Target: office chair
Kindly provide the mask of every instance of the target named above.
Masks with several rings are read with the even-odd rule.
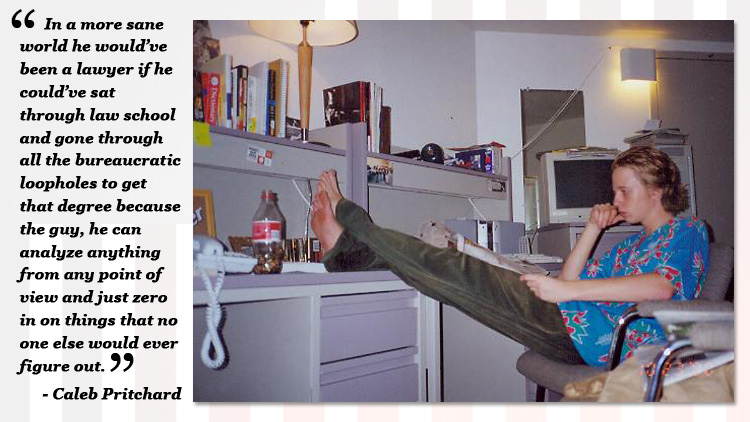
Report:
[[[617,323],[610,348],[608,362],[605,368],[594,367],[583,364],[571,364],[555,361],[530,350],[520,356],[516,365],[518,372],[537,385],[536,394],[536,401],[541,402],[545,400],[546,391],[549,390],[561,393],[567,383],[586,379],[605,371],[609,371],[617,367],[626,335],[627,327],[631,322],[640,318],[654,318],[654,312],[665,310],[678,310],[703,312],[726,311],[728,307],[734,308],[732,304],[723,302],[733,275],[734,251],[732,246],[721,243],[710,244],[710,268],[699,299],[688,301],[657,301],[641,302],[633,306],[620,317]]]
[[[733,304],[728,302],[717,302],[709,309],[687,311],[657,310],[653,314],[667,332],[669,343],[664,349],[655,356],[651,365],[644,401],[649,402],[660,401],[665,383],[672,376],[674,382],[699,374],[734,360],[734,317]],[[687,365],[678,366],[676,370],[665,371],[682,356],[688,356]],[[692,359],[697,353],[700,357],[704,352],[723,352],[710,357],[704,355],[702,359]]]

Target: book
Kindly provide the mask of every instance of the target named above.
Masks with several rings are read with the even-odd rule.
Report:
[[[276,71],[270,68],[270,63],[269,65],[268,76],[267,101],[266,134],[270,136],[276,136]]]
[[[237,123],[235,125],[235,129],[243,131],[247,131],[247,94],[248,72],[248,67],[243,65],[238,65],[232,71],[236,70],[237,76],[236,90],[233,94],[233,102],[235,109],[234,116],[236,116]]]
[[[381,106],[380,112],[379,125],[379,152],[386,154],[391,154],[391,106]]]
[[[344,123],[356,123],[365,122],[367,126],[367,147],[370,152],[390,153],[390,107],[386,112],[385,121],[382,116],[384,108],[383,103],[383,88],[376,83],[361,81],[356,81],[350,83],[325,89],[323,93],[325,124],[328,127]]]
[[[232,129],[237,129],[238,118],[237,111],[237,95],[239,90],[238,87],[239,84],[238,69],[235,67],[231,69],[231,84],[232,88],[231,90],[230,105],[231,115]]]
[[[289,68],[289,63],[281,59],[278,59],[269,63],[270,84],[273,84],[273,92],[269,92],[269,105],[273,110],[273,120],[269,119],[269,127],[272,127],[270,135],[280,137],[285,137],[287,107]]]
[[[383,89],[377,83],[370,83],[370,95],[369,118],[367,119],[369,127],[368,130],[372,139],[372,152],[382,152],[380,149],[380,116],[382,104],[382,99]]]
[[[231,106],[232,94],[232,56],[224,54],[206,62],[200,69],[204,72],[209,72],[218,73],[220,85],[219,98],[220,105],[219,110],[219,120],[217,125],[225,127],[232,128],[232,110]]]
[[[346,123],[356,123],[363,122],[367,123],[367,145],[369,151],[375,151],[372,139],[372,130],[370,118],[371,112],[370,108],[372,103],[371,98],[371,86],[369,82],[361,81],[357,81],[334,87],[328,88],[323,91],[325,122],[326,127]]]
[[[267,112],[267,104],[266,104],[268,84],[268,62],[261,62],[252,66],[248,69],[249,75],[253,77],[254,81],[254,90],[252,90],[253,104],[251,113],[254,117],[251,123],[251,132],[261,134],[269,134],[266,132]]]
[[[202,90],[202,98],[204,110],[204,122],[217,127],[219,121],[220,105],[220,76],[218,73],[210,72],[201,72]]]
[[[646,130],[640,131],[635,135],[624,139],[624,142],[633,146],[671,145],[681,145],[685,144],[688,135],[681,132],[676,127],[671,129],[664,129]]]
[[[364,88],[367,83],[362,81],[357,81],[326,89],[323,92],[325,123],[326,127],[346,123],[354,123],[365,122],[366,115],[364,105]]]
[[[246,90],[246,101],[247,131],[254,133],[256,133],[256,125],[257,113],[256,108],[257,94],[256,90],[257,82],[257,78],[248,74]]]
[[[281,79],[279,97],[279,106],[277,109],[277,117],[278,137],[286,137],[287,118],[288,108],[288,98],[289,76],[289,62],[283,61],[280,60],[281,70]]]

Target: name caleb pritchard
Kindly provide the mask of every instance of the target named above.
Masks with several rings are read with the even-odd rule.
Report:
[[[54,390],[51,396],[56,400],[94,400],[98,399],[105,400],[181,400],[181,391],[182,387],[177,387],[175,391],[151,391],[147,386],[136,390],[127,388],[116,389],[112,388],[103,388],[99,391],[91,387],[74,387],[71,391],[61,387]],[[50,394],[43,394],[47,398]]]

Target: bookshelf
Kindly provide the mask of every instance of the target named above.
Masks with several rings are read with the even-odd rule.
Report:
[[[226,304],[227,320],[223,333],[231,356],[229,366],[221,371],[209,370],[194,358],[195,401],[440,401],[443,396],[441,374],[441,304],[414,291],[389,271],[363,273],[250,275],[228,275],[220,300]],[[302,193],[308,195],[308,181],[313,188],[322,169],[336,168],[344,195],[366,208],[377,224],[415,235],[420,221],[430,218],[438,220],[458,217],[479,218],[469,198],[487,219],[512,219],[509,159],[503,174],[493,175],[367,152],[365,124],[361,123],[335,126],[311,132],[311,140],[335,146],[328,147],[223,128],[211,128],[212,147],[194,147],[194,188],[212,190],[218,238],[226,242],[227,236],[249,235],[251,218],[264,188],[278,192],[279,206],[287,221],[287,238],[304,236],[307,207],[291,181],[296,181]],[[368,156],[392,161],[395,176],[392,186],[367,184],[366,161]],[[194,278],[194,343],[196,357],[205,331],[204,305],[207,297],[199,280]],[[263,166],[247,159],[251,150],[273,150],[272,164]],[[358,339],[348,326],[360,327],[372,335]],[[340,326],[338,318],[349,322]],[[503,361],[516,362],[511,356]]]

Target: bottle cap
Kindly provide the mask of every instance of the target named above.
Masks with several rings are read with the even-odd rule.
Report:
[[[276,193],[270,190],[264,190],[261,195],[261,199],[264,200],[268,200],[268,199],[272,200],[276,200]]]

